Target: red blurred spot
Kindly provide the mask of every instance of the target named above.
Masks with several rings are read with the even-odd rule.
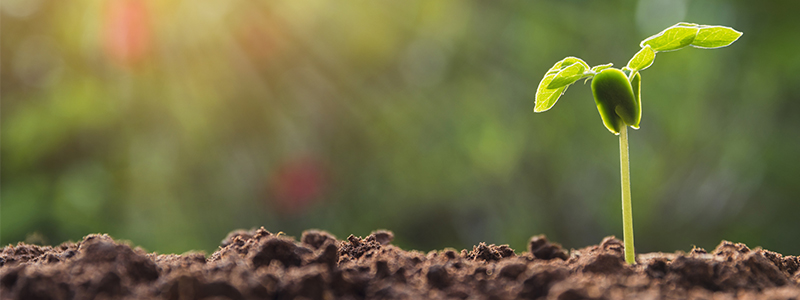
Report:
[[[113,61],[124,66],[131,66],[140,62],[150,50],[152,40],[147,8],[143,2],[139,0],[113,0],[107,2],[103,24],[103,45],[105,54]]]
[[[274,201],[279,211],[287,213],[297,213],[305,210],[323,195],[325,181],[323,169],[319,162],[306,158],[286,162],[273,174],[271,182],[271,190]]]

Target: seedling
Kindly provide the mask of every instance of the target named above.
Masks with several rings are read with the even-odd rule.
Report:
[[[604,126],[612,133],[619,136],[621,176],[623,227],[625,252],[625,259],[628,264],[635,263],[630,185],[630,176],[627,125],[638,130],[641,119],[641,71],[651,66],[657,53],[673,51],[689,46],[704,49],[724,48],[737,40],[743,33],[729,27],[702,25],[681,22],[643,40],[640,44],[641,48],[622,69],[613,68],[611,63],[591,67],[578,57],[566,57],[548,70],[537,89],[534,112],[543,112],[549,110],[570,85],[581,79],[593,79],[591,87],[595,102]]]

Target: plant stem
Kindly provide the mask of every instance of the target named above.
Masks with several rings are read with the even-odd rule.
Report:
[[[621,178],[622,202],[623,230],[624,238],[625,260],[628,264],[634,264],[635,262],[633,231],[632,208],[631,203],[630,180],[629,155],[628,139],[627,130],[627,126],[624,122],[620,122],[620,133],[619,137],[620,145],[620,156]]]

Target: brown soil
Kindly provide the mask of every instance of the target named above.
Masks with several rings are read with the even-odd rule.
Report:
[[[542,236],[533,237],[526,252],[518,254],[508,246],[476,245],[471,251],[446,249],[427,253],[403,250],[390,244],[394,235],[387,231],[377,231],[365,238],[351,236],[342,241],[325,232],[312,230],[304,232],[299,242],[287,237],[273,234],[263,229],[233,232],[224,240],[220,249],[207,258],[203,254],[161,255],[144,251],[116,241],[106,235],[90,235],[77,243],[65,243],[56,247],[21,244],[5,247],[0,255],[0,298],[8,299],[294,299],[648,299],[800,299],[800,258],[724,241],[712,252],[697,248],[689,252],[640,254],[636,265],[630,266],[624,263],[621,242],[611,236],[597,245],[567,252]]]

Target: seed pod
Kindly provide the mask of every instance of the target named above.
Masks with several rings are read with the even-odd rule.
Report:
[[[634,117],[635,115],[634,123],[628,124],[635,129],[639,129],[642,114],[641,101],[641,76],[639,72],[636,72],[630,81],[633,91],[635,99],[634,106],[635,104]]]
[[[634,80],[637,85],[637,94],[635,97],[632,85],[628,78],[621,70],[614,68],[608,68],[595,75],[592,81],[592,90],[597,107],[604,124],[608,130],[615,134],[619,134],[621,123],[637,128],[641,117],[640,100],[638,96],[640,77],[638,73],[634,75]]]

